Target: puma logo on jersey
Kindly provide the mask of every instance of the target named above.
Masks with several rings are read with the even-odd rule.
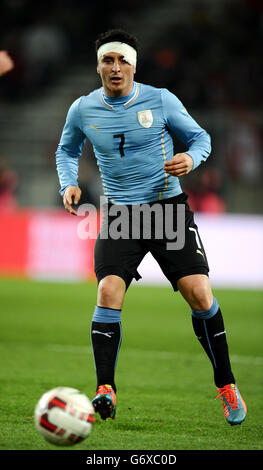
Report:
[[[197,249],[196,252],[197,253],[201,254],[204,258],[204,254],[200,251],[202,250]]]
[[[90,127],[96,130],[97,131],[99,131],[99,128],[92,124],[90,124]]]

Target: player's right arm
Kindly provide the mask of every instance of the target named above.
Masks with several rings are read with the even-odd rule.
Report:
[[[60,185],[60,193],[63,197],[63,202],[66,209],[71,213],[76,215],[76,210],[71,206],[78,203],[80,198],[81,192],[80,188],[78,186],[78,176],[79,158],[81,155],[83,147],[85,143],[86,137],[81,128],[81,122],[79,110],[79,106],[81,98],[80,98],[74,102],[69,109],[58,147],[56,153],[56,161],[57,169]]]

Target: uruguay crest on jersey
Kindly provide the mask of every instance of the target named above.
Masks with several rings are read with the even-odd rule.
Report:
[[[151,110],[145,110],[137,112],[139,122],[143,127],[148,128],[153,124],[153,115]]]

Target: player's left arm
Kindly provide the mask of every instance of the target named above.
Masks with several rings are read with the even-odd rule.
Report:
[[[211,140],[209,134],[202,128],[198,124],[189,114],[179,99],[165,88],[161,90],[164,116],[168,129],[174,134],[185,144],[187,148],[186,152],[175,154],[171,160],[166,162],[163,169],[168,173],[179,177],[187,174],[207,159],[211,152]]]

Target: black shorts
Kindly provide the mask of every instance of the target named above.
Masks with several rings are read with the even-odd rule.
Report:
[[[145,255],[150,252],[157,262],[166,277],[170,282],[176,292],[178,290],[177,281],[182,277],[193,274],[203,274],[208,275],[209,269],[205,251],[199,235],[197,226],[194,221],[194,216],[187,202],[188,195],[183,193],[178,196],[148,204],[152,210],[154,204],[158,205],[158,212],[151,210],[150,217],[150,222],[140,213],[139,221],[133,218],[132,206],[125,206],[124,215],[128,215],[128,219],[120,219],[121,208],[115,205],[114,211],[119,211],[117,215],[108,214],[111,210],[112,204],[105,205],[106,215],[104,214],[100,232],[96,241],[94,254],[95,258],[95,271],[98,282],[107,275],[117,275],[124,279],[127,289],[134,277],[138,281],[141,277],[137,269]],[[180,247],[178,223],[182,224],[182,213],[183,215],[183,233],[180,229],[181,241],[184,231],[184,244]],[[170,244],[177,242],[177,248],[172,250]],[[170,232],[165,228],[170,221]],[[179,219],[178,212],[179,208],[182,212]],[[138,205],[136,209],[141,209],[143,205]],[[117,226],[120,230],[116,235]],[[117,224],[120,220],[124,223]],[[157,223],[159,232],[156,231]],[[176,234],[171,238],[172,233]]]

